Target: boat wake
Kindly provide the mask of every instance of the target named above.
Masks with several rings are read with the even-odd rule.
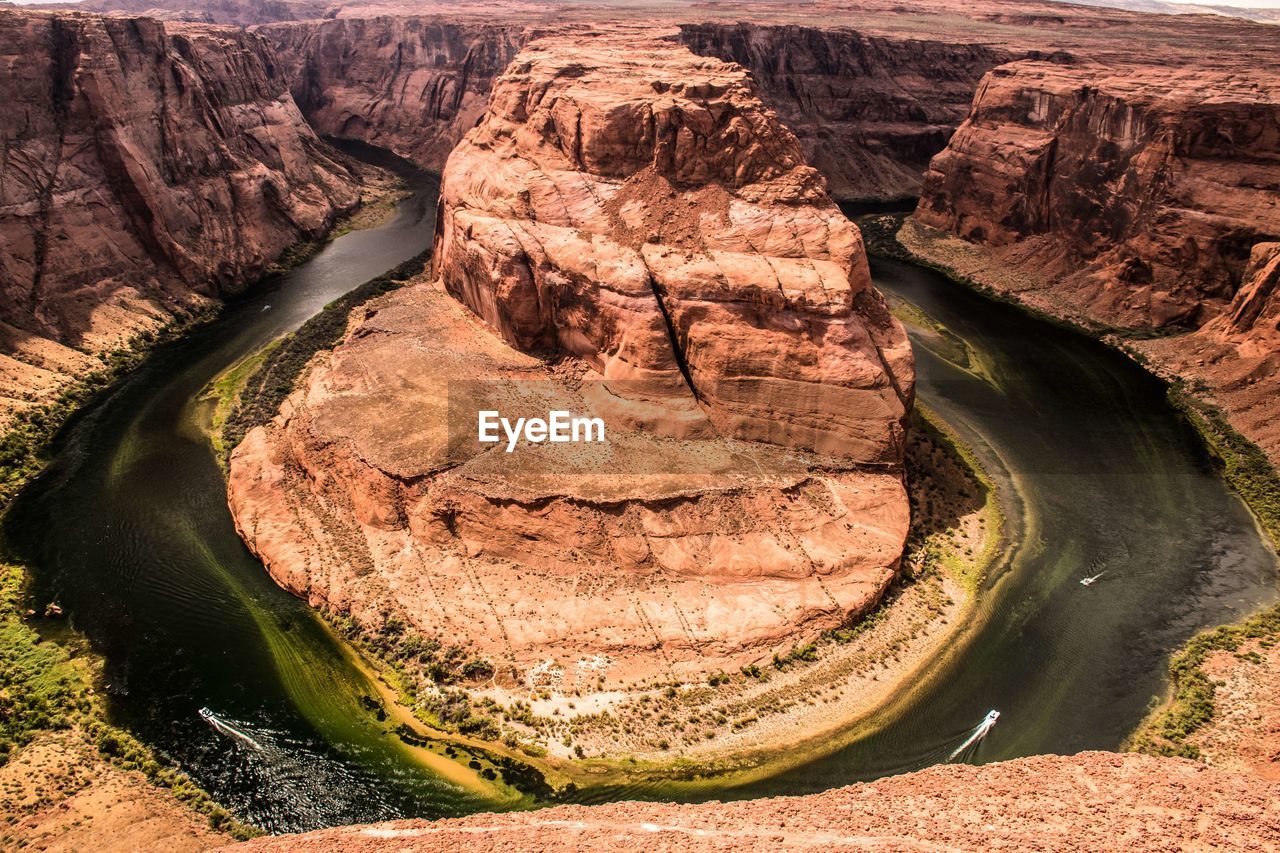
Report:
[[[221,717],[207,707],[203,707],[198,712],[202,719],[209,723],[216,731],[239,741],[251,747],[257,751],[262,752],[265,748],[237,724]]]
[[[947,762],[952,762],[964,755],[987,735],[999,719],[1000,713],[995,710],[991,710],[982,721],[966,738],[960,745],[955,748],[947,758]]]

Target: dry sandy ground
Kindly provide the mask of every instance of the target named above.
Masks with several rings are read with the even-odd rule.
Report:
[[[1221,651],[1211,654],[1202,667],[1206,675],[1216,683],[1213,720],[1189,739],[1198,747],[1205,762],[1213,766],[1231,770],[1251,772],[1269,780],[1280,782],[1280,645],[1266,647],[1251,639],[1235,651]]]
[[[166,791],[154,786],[141,773],[124,771],[104,761],[91,743],[78,731],[43,733],[0,768],[0,849],[13,850],[117,852],[155,850],[170,853],[204,850],[229,839],[210,830],[206,817],[184,806]]]
[[[289,851],[489,851],[534,850],[548,851],[642,849],[646,851],[777,850],[1265,850],[1280,846],[1280,785],[1247,775],[1218,771],[1186,760],[1085,752],[1075,757],[1036,757],[980,767],[945,766],[805,797],[694,805],[619,803],[592,807],[566,806],[530,813],[487,815],[437,822],[409,821],[255,840],[239,848],[240,853],[285,853]]]

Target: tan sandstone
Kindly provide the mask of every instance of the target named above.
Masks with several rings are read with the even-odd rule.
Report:
[[[895,572],[909,521],[901,470],[903,422],[912,394],[912,363],[904,332],[871,285],[858,231],[833,206],[795,140],[760,103],[745,72],[643,32],[547,37],[527,47],[497,83],[487,118],[459,145],[445,172],[435,255],[437,282],[421,282],[372,304],[334,353],[319,360],[274,424],[252,432],[231,459],[230,499],[241,533],[280,583],[330,612],[349,613],[372,632],[390,615],[483,653],[524,682],[569,691],[629,685],[650,677],[683,680],[768,657],[862,612],[879,598]],[[606,446],[523,447],[511,455],[450,434],[449,407],[484,399],[515,407],[601,412],[611,430]],[[460,423],[475,436],[473,404]]]

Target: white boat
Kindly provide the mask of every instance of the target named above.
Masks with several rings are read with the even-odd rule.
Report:
[[[1000,717],[1000,713],[994,709],[989,711],[983,720],[963,742],[949,756],[948,761],[954,760],[975,743],[984,738]]]
[[[1092,576],[1083,578],[1080,580],[1080,584],[1087,587],[1090,586],[1105,574],[1105,569],[1104,571]]]

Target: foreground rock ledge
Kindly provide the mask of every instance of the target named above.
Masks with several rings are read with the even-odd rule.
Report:
[[[1092,752],[1070,757],[1042,756],[978,767],[944,766],[814,795],[738,802],[689,805],[623,802],[589,807],[563,806],[530,813],[474,816],[458,820],[398,822],[255,840],[234,849],[266,853],[289,851],[440,851],[645,849],[650,850],[993,850],[1263,850],[1280,845],[1280,785],[1248,775],[1213,770],[1186,760]]]
[[[602,694],[649,679],[697,679],[787,650],[875,604],[894,575],[907,531],[908,510],[901,472],[903,421],[911,402],[914,372],[905,334],[872,287],[859,232],[836,210],[793,136],[760,104],[748,75],[737,65],[700,58],[657,34],[614,31],[546,37],[527,46],[496,84],[489,113],[452,154],[444,176],[433,282],[423,281],[371,304],[333,354],[319,358],[274,423],[251,432],[232,458],[229,492],[238,527],[280,584],[376,633],[392,619],[491,659],[499,686]],[[449,432],[450,381],[525,383],[549,407],[602,413],[610,429],[607,449],[544,445],[510,454],[474,443],[460,453]]]

